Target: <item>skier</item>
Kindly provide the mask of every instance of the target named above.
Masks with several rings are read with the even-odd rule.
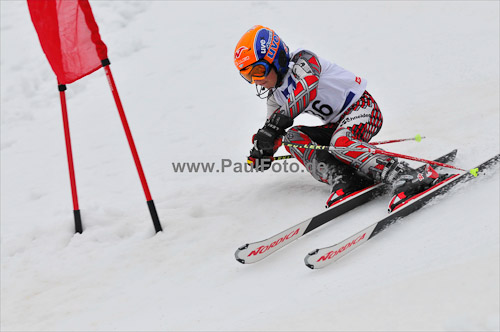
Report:
[[[400,161],[396,158],[368,152],[368,148],[375,148],[368,143],[380,130],[383,122],[382,114],[375,100],[366,90],[366,80],[306,49],[299,49],[291,53],[285,43],[273,30],[258,24],[246,32],[235,46],[234,62],[241,75],[248,83],[256,85],[257,95],[262,98],[267,98],[267,119],[264,125],[252,138],[253,147],[247,161],[256,169],[262,171],[270,169],[274,154],[284,142],[287,151],[299,161],[315,179],[331,186],[331,193],[325,205],[330,207],[358,191],[378,182],[392,183],[394,195],[389,205],[390,212],[417,193],[421,192],[444,178],[428,165],[425,172],[419,173],[404,162]],[[302,113],[309,113],[322,119],[325,125],[312,127],[298,125],[293,127],[294,119]],[[285,144],[325,145],[330,146],[330,151],[307,148],[290,147]]]

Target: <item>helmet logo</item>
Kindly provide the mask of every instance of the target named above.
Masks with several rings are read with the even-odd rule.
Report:
[[[266,54],[266,41],[263,39],[260,40],[261,48],[261,54]]]
[[[250,49],[245,46],[242,46],[238,48],[235,52],[235,59],[238,59],[241,55],[241,54],[244,50],[248,50]]]
[[[273,33],[272,40],[271,44],[264,59],[271,63],[273,62],[277,52],[280,42],[279,36]]]

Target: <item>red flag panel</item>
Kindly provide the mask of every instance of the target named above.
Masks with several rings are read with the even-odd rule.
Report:
[[[60,84],[69,84],[93,72],[102,67],[101,60],[107,59],[107,47],[102,41],[88,0],[27,0],[31,18],[37,32],[43,50]]]

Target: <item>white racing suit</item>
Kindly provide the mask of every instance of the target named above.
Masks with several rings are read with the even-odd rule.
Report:
[[[383,120],[381,112],[373,97],[366,91],[366,80],[337,65],[317,56],[308,50],[300,49],[291,54],[290,69],[283,79],[281,85],[273,90],[267,101],[269,118],[273,113],[280,113],[293,119],[303,112],[309,113],[323,119],[324,125],[315,127],[295,126],[289,129],[283,139],[283,143],[328,145],[335,147],[335,152],[331,153],[321,150],[291,147],[285,147],[298,161],[302,163],[316,180],[332,185],[333,178],[344,172],[356,172],[378,181],[390,182],[385,166],[392,158],[356,150],[371,146],[367,143],[380,131]]]

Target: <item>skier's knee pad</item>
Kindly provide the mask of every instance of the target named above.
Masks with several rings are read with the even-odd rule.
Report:
[[[285,149],[290,153],[292,153],[291,150],[297,150],[296,148],[292,148],[286,145],[289,144],[305,144],[303,143],[309,144],[311,141],[309,137],[300,131],[300,126],[296,126],[289,129],[283,138],[283,144],[285,145]]]
[[[302,141],[306,137],[300,130],[301,126],[297,126],[290,128],[286,133],[283,138],[283,142],[286,143],[295,143],[298,141]]]
[[[352,134],[350,130],[346,128],[338,128],[333,135],[330,142],[330,146],[336,148],[342,147],[346,147],[352,143],[351,138],[352,138]]]

